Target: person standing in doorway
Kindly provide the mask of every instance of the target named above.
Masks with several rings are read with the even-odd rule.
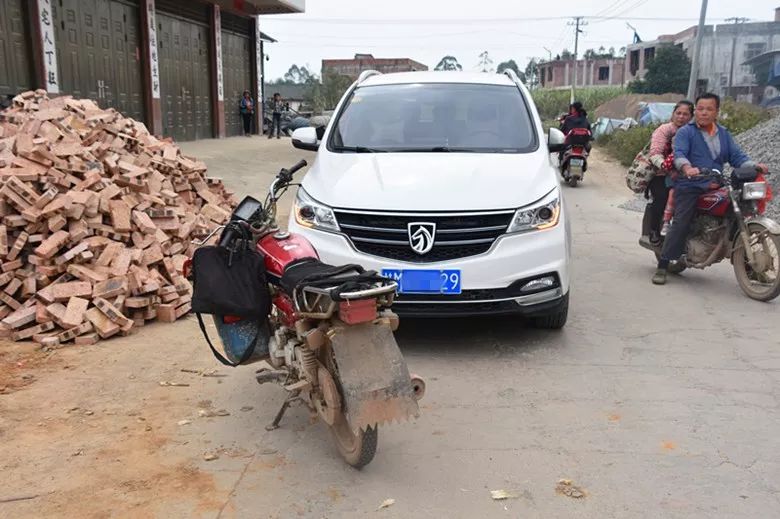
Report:
[[[243,122],[243,128],[244,134],[247,138],[251,136],[251,125],[254,112],[254,104],[249,91],[245,89],[240,104],[240,112]]]
[[[273,98],[269,102],[272,113],[272,121],[269,130],[268,139],[272,139],[275,128],[277,139],[280,139],[281,129],[281,118],[284,108],[284,104],[281,96],[278,92],[273,94]]]

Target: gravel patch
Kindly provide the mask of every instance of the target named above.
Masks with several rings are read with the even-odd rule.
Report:
[[[775,117],[748,130],[736,136],[735,140],[750,157],[754,161],[765,164],[769,167],[770,175],[768,180],[775,195],[767,210],[767,216],[777,220],[780,215],[780,117],[778,112],[774,112]]]

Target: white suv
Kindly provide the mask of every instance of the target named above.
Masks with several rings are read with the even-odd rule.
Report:
[[[550,152],[559,150],[564,137],[554,128],[545,144],[541,121],[529,93],[514,74],[474,74],[459,72],[416,72],[383,75],[372,71],[363,73],[342,98],[327,129],[302,128],[293,132],[294,147],[318,151],[316,160],[299,188],[288,229],[309,238],[323,261],[334,264],[356,263],[399,281],[399,294],[394,308],[400,315],[429,316],[521,314],[531,318],[538,327],[561,328],[567,320],[569,296],[570,233],[566,209]]]

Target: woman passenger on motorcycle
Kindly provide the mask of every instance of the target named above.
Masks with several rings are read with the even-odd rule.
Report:
[[[584,108],[581,102],[577,101],[569,105],[569,112],[563,121],[560,129],[564,134],[568,134],[573,128],[585,128],[590,131],[591,127],[590,123],[587,117],[587,112]]]
[[[677,173],[673,168],[672,161],[668,159],[672,153],[672,143],[677,130],[689,123],[693,116],[694,106],[692,102],[683,99],[675,105],[670,121],[658,127],[652,134],[649,153],[649,160],[656,169],[656,173],[648,185],[648,190],[652,198],[650,214],[650,242],[659,242],[665,209],[670,193],[673,178]]]

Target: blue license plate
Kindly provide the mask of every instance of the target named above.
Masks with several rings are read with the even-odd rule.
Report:
[[[402,294],[451,294],[455,295],[461,293],[461,275],[460,270],[443,270],[383,269],[381,275],[397,282],[399,286],[398,292]]]

